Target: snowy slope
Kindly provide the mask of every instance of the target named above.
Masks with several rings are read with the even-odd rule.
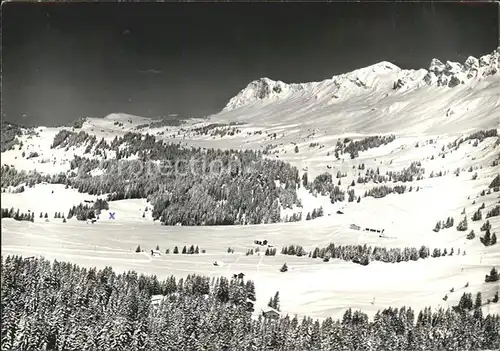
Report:
[[[428,71],[423,69],[415,71],[403,70],[388,62],[383,62],[319,82],[299,84],[287,84],[265,78],[253,82],[231,99],[221,113],[212,117],[214,121],[237,121],[268,126],[272,126],[295,123],[324,130],[328,134],[355,133],[355,132],[374,133],[397,131],[405,133],[433,132],[441,133],[453,131],[458,127],[463,129],[483,127],[497,127],[500,122],[500,100],[499,49],[478,59],[469,58],[464,65],[451,62],[443,64],[437,59],[433,60]],[[458,85],[448,83],[458,81]]]
[[[433,232],[435,222],[452,215],[457,223],[464,208],[469,218],[483,201],[488,211],[499,201],[499,193],[478,196],[500,170],[490,164],[500,156],[498,137],[487,138],[476,145],[465,141],[457,150],[447,145],[479,129],[500,128],[499,50],[477,59],[471,57],[463,64],[433,60],[428,70],[406,71],[386,61],[320,82],[290,84],[265,78],[252,82],[227,103],[221,112],[205,120],[189,121],[186,125],[137,129],[155,120],[118,113],[101,118],[86,118],[80,130],[108,141],[129,132],[148,133],[166,141],[202,147],[269,150],[267,157],[284,160],[307,172],[310,180],[326,171],[334,177],[339,171],[348,175],[340,179],[345,189],[358,177],[360,165],[380,169],[380,173],[400,171],[417,160],[425,170],[425,179],[406,183],[420,190],[378,199],[367,197],[358,202],[331,204],[327,196],[315,196],[300,188],[299,193],[303,207],[294,209],[306,213],[322,205],[326,216],[310,221],[268,225],[221,227],[166,227],[151,221],[150,212],[141,217],[148,205],[145,199],[110,202],[110,212],[114,212],[117,219],[112,221],[105,212],[94,225],[73,220],[63,223],[59,220],[27,222],[2,220],[2,254],[40,255],[100,267],[111,265],[119,271],[133,269],[162,277],[171,274],[182,276],[195,272],[211,275],[245,272],[247,278],[255,280],[258,300],[257,309],[264,306],[272,295],[279,289],[284,312],[315,317],[339,317],[347,307],[359,308],[370,314],[383,307],[409,305],[415,309],[455,305],[463,292],[482,292],[484,301],[500,289],[499,283],[484,283],[484,277],[494,265],[500,266],[500,244],[485,248],[479,241],[481,221],[468,223],[477,235],[473,241],[465,239],[467,232],[459,232],[454,228]],[[255,248],[253,241],[265,238],[276,247],[293,244],[302,245],[308,250],[334,242],[341,245],[364,244],[388,247],[421,246],[465,250],[467,255],[392,264],[374,262],[365,267],[340,260],[323,261],[279,255],[275,257],[245,256],[246,249]],[[76,155],[100,158],[85,153],[86,145],[51,149],[53,138],[63,128],[37,128],[38,136],[21,136],[24,146],[2,153],[2,163],[26,170],[35,169],[49,174],[68,171],[71,159]],[[12,207],[39,212],[66,212],[72,206],[97,197],[59,186],[38,185],[19,194],[1,193],[2,207]],[[387,144],[361,152],[352,160],[347,153],[334,158],[335,144],[347,137],[357,140],[368,136],[394,134],[397,139]],[[144,249],[152,249],[158,244],[162,249],[194,244],[206,249],[207,253],[196,256],[166,255],[154,258],[133,252],[139,243]],[[222,128],[230,126],[241,132],[222,136],[196,133],[196,128],[216,123]],[[349,229],[352,222],[364,227],[385,228],[387,237],[382,239],[378,234]],[[357,197],[376,184],[357,184],[353,187]],[[492,231],[500,235],[500,217],[491,217]],[[485,312],[500,312],[500,303],[483,307]],[[278,271],[285,261],[291,269],[285,274]],[[430,173],[445,172],[442,177],[429,178]],[[21,157],[36,151],[40,156],[31,158]],[[214,260],[225,262],[223,267],[212,266]],[[234,255],[226,253],[229,246],[235,249]],[[458,177],[452,174],[458,167],[461,171]]]

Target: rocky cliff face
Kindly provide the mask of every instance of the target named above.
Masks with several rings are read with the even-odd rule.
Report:
[[[490,53],[479,58],[471,57],[467,58],[464,64],[448,61],[444,63],[437,59],[432,59],[428,72],[424,78],[425,82],[429,85],[446,86],[452,88],[460,84],[464,84],[468,81],[474,79],[481,79],[498,73],[500,69],[500,48]]]
[[[264,100],[283,97],[288,94],[304,90],[304,84],[287,84],[281,81],[277,81],[267,78],[261,78],[250,83],[234,97],[233,97],[225,107],[224,110],[231,110],[251,103],[260,100]]]

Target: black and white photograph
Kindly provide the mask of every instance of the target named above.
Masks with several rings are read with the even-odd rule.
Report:
[[[500,3],[485,1],[423,2],[24,2],[15,0],[1,3],[1,351],[457,351],[500,351],[500,171]]]

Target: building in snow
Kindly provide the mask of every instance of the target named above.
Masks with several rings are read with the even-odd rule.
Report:
[[[384,229],[380,229],[368,228],[368,227],[363,230],[366,231],[381,233],[384,233]]]
[[[161,304],[161,303],[165,298],[165,296],[161,295],[152,295],[151,298],[151,304],[155,306]]]
[[[278,311],[275,309],[268,306],[266,306],[266,307],[262,309],[262,316],[265,318],[272,319],[276,320],[279,319],[280,315],[279,311]]]
[[[361,226],[354,224],[350,224],[349,228],[352,229],[356,230],[360,230],[368,232],[384,233],[384,229],[377,228],[367,227],[362,228]]]

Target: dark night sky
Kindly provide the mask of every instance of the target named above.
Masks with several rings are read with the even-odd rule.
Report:
[[[4,118],[17,123],[50,125],[68,122],[83,116],[103,116],[112,112],[123,112],[145,116],[154,116],[179,113],[185,116],[202,116],[217,112],[235,95],[251,81],[264,76],[289,82],[316,81],[384,60],[390,61],[404,68],[427,68],[432,58],[462,61],[469,55],[477,56],[493,51],[498,45],[499,21],[497,4],[419,3],[385,3],[99,3],[4,3],[2,7],[2,62],[3,66],[2,113]]]

